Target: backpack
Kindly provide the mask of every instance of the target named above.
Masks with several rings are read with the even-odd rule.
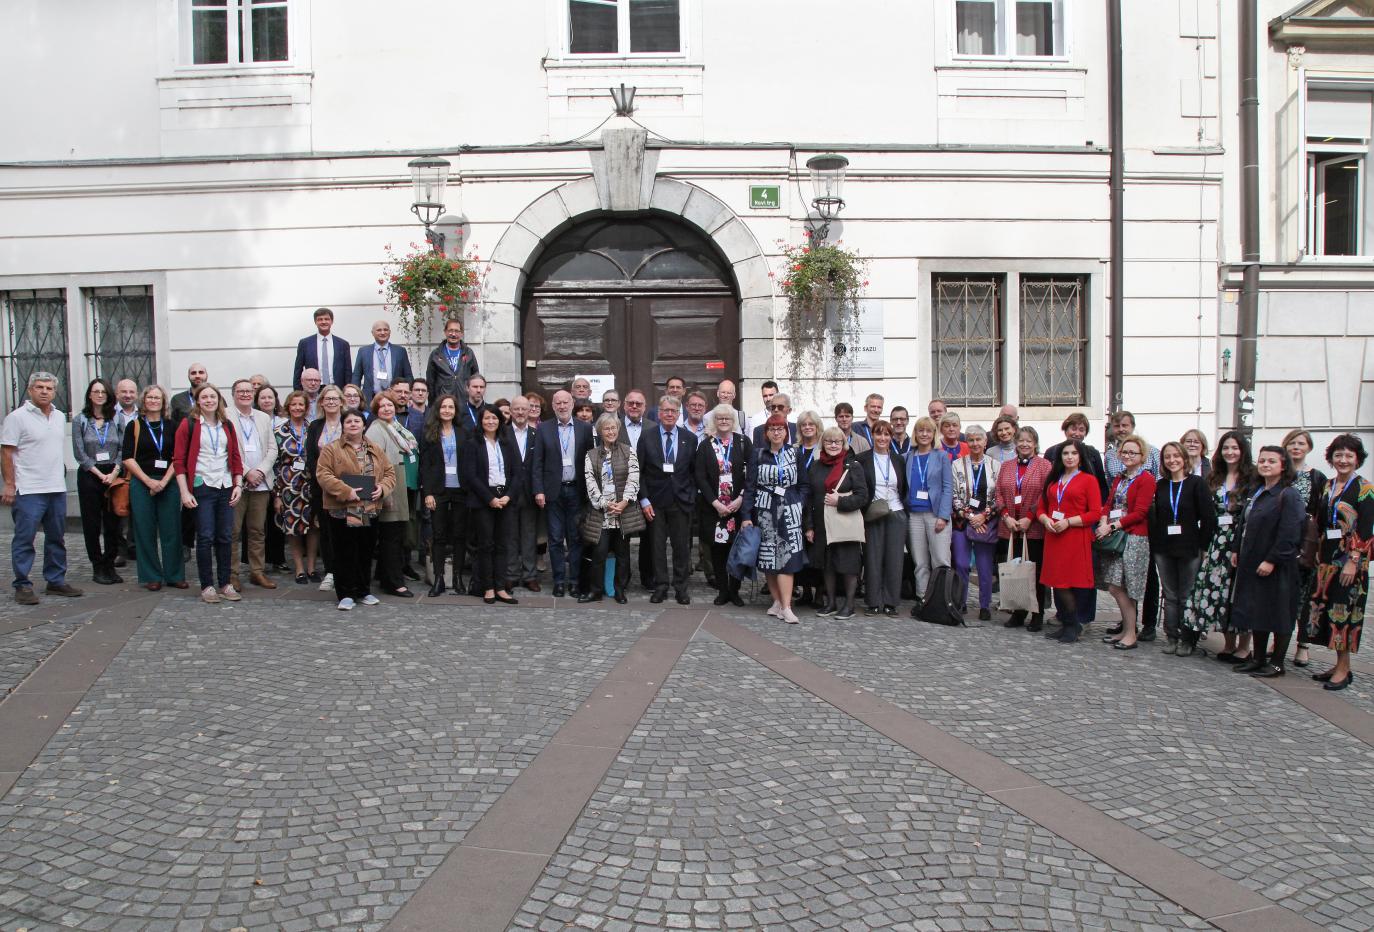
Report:
[[[942,566],[934,569],[918,615],[919,619],[931,623],[949,626],[961,626],[965,624],[960,599],[960,579],[952,567]]]

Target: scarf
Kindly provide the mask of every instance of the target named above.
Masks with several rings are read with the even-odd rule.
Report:
[[[829,457],[823,451],[820,456],[820,462],[830,468],[825,481],[825,488],[827,492],[835,492],[844,477],[846,450],[842,450],[833,457]]]

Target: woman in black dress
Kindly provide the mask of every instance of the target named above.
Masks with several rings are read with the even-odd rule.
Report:
[[[1298,561],[1306,509],[1302,496],[1292,486],[1294,471],[1286,451],[1281,446],[1264,446],[1256,458],[1256,468],[1262,483],[1246,506],[1242,531],[1231,553],[1236,572],[1230,617],[1236,630],[1253,632],[1253,653],[1250,660],[1232,668],[1236,671],[1268,678],[1284,675],[1284,661],[1293,631],[1300,588]],[[1272,651],[1267,647],[1271,633],[1274,641]]]
[[[1208,486],[1201,476],[1193,472],[1187,452],[1181,443],[1169,441],[1159,449],[1164,476],[1157,484],[1149,524],[1150,546],[1160,582],[1167,645],[1163,653],[1191,655],[1197,638],[1187,644],[1189,632],[1182,623],[1185,602],[1192,591],[1202,559],[1202,555],[1217,527],[1216,516]]]
[[[808,472],[809,495],[806,500],[803,515],[805,537],[809,545],[812,564],[822,568],[826,600],[816,613],[821,616],[834,616],[842,620],[852,618],[855,612],[855,599],[859,575],[862,570],[863,510],[872,496],[857,455],[847,448],[845,435],[838,427],[830,427],[822,434],[820,455],[812,462]],[[834,527],[827,528],[827,511],[832,515],[859,513],[857,536],[854,540],[832,541]],[[844,583],[844,601],[842,605],[836,601],[836,589],[841,576]]]
[[[726,569],[727,558],[742,522],[740,515],[744,500],[745,476],[751,450],[750,442],[740,433],[734,409],[723,403],[711,411],[705,423],[710,432],[698,445],[693,465],[700,524],[703,543],[708,542],[714,580],[718,593],[713,603],[718,606],[729,603],[744,606],[739,591],[741,581],[730,576]]]

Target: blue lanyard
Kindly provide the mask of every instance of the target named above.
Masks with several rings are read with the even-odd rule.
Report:
[[[158,454],[158,458],[162,458],[165,431],[164,422],[159,419],[157,432],[155,434],[150,422],[144,417],[143,423],[154,443]]]
[[[1353,480],[1353,475],[1350,479],[1346,480],[1339,491],[1335,490],[1334,481],[1331,485],[1330,495],[1331,511],[1331,517],[1330,528],[1339,528],[1338,515],[1338,511],[1341,497],[1348,488]]]
[[[494,444],[491,449],[494,452],[498,471],[504,474],[505,470],[504,459],[500,446],[499,439]]]
[[[718,452],[718,458],[720,462],[720,467],[722,474],[730,470],[733,442],[727,444],[721,444],[719,440],[715,440],[717,450],[722,452]]]
[[[222,438],[223,428],[218,426],[212,427],[208,424],[205,424],[206,432],[210,441],[210,447],[212,455],[218,455],[219,440]]]
[[[305,450],[305,429],[303,425],[299,433],[295,427],[288,424],[288,430],[296,441],[298,448],[297,456],[303,454]]]
[[[978,495],[978,490],[982,482],[982,476],[986,465],[981,463],[977,466],[973,467],[972,486],[971,491],[974,496]]]
[[[931,454],[929,453],[923,455],[917,454],[913,459],[913,463],[919,476],[921,490],[928,490],[927,476],[928,470],[928,462]]]
[[[246,424],[241,415],[239,418],[240,428],[244,435],[245,446],[252,444],[254,434],[253,419],[250,415]]]
[[[566,459],[569,452],[570,438],[570,433],[565,435],[565,426],[569,432],[573,431],[571,421],[566,425],[559,424],[558,429],[559,441],[562,453]]]
[[[892,470],[890,456],[880,458],[880,455],[875,454],[874,459],[875,464],[879,466],[882,476],[884,485],[891,486],[891,476]]]
[[[383,371],[390,372],[389,359],[389,345],[384,347],[378,347],[374,356],[374,371]],[[385,361],[385,366],[378,363],[383,360]]]
[[[608,452],[602,463],[602,472],[603,482],[608,483],[612,481],[613,472],[609,453]]]
[[[446,358],[451,370],[456,373],[462,356],[462,346],[455,352],[448,349],[446,344],[444,350]]]
[[[1170,480],[1169,495],[1171,509],[1173,516],[1173,524],[1179,525],[1179,507],[1183,483]]]
[[[1023,464],[1018,460],[1016,467],[1015,484],[1016,490],[1018,494],[1021,492],[1022,486],[1025,476],[1028,471],[1028,463]]]
[[[1133,483],[1142,473],[1138,471],[1136,475],[1119,483],[1117,489],[1114,493],[1113,497],[1115,498],[1119,496],[1124,507],[1130,487]]]
[[[1062,501],[1065,493],[1072,480],[1080,473],[1076,472],[1067,478],[1067,482],[1063,477],[1056,483],[1057,493],[1056,501],[1058,506],[1058,510],[1062,512]]]
[[[110,421],[106,420],[104,424],[103,431],[95,428],[94,424],[91,425],[92,433],[98,437],[100,447],[104,447],[107,443],[108,434],[110,429]]]
[[[801,465],[803,470],[809,469],[809,467],[815,455],[815,447],[806,450],[805,462]]]
[[[441,446],[446,463],[450,464],[454,463],[456,456],[456,432],[447,435],[441,434]]]

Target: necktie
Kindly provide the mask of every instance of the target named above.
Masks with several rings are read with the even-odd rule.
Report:
[[[673,463],[675,458],[674,453],[673,436],[672,432],[665,432],[665,463]]]
[[[322,383],[326,385],[333,384],[332,373],[332,369],[329,359],[329,341],[327,337],[320,337],[320,346],[319,359],[322,378]]]

